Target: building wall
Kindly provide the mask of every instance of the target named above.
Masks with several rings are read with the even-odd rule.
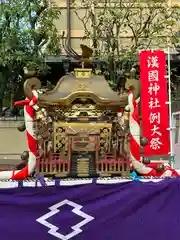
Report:
[[[180,5],[180,0],[169,0],[169,4],[172,5]]]
[[[15,121],[0,121],[0,161],[2,161],[4,159],[17,159],[21,158],[18,156],[24,151],[28,149],[27,144],[25,132],[19,132],[17,129],[19,122]]]
[[[71,46],[77,53],[81,53],[80,44],[84,44],[88,46],[92,47],[92,42],[88,39],[82,40],[83,36],[85,35],[84,28],[83,24],[82,24],[81,20],[79,20],[73,8],[71,8]],[[59,8],[60,6],[61,11],[61,15],[59,20],[56,20],[57,29],[58,29],[60,35],[62,35],[63,31],[64,31],[66,35],[67,31],[67,0],[54,0],[54,1]],[[123,47],[127,47],[130,45],[132,33],[130,33],[125,30],[123,34],[121,34],[120,39],[120,43]],[[171,6],[175,4],[179,4],[180,6],[180,0],[167,0],[167,1],[170,7]],[[85,15],[86,9],[79,7],[78,12],[78,14],[82,17]],[[80,1],[76,0],[76,4],[77,6]],[[90,21],[89,24],[89,29],[91,26]],[[168,37],[166,33],[164,37]],[[96,12],[99,9],[95,9]],[[158,47],[163,47],[164,49],[164,46],[160,46]],[[129,0],[124,0],[127,1]]]
[[[84,44],[90,46],[90,40],[86,39],[87,40],[82,40],[83,36],[85,35],[84,32],[84,27],[81,21],[79,20],[74,11],[72,7],[71,12],[71,37],[71,46],[76,52],[80,54],[81,53],[80,44]],[[61,36],[63,31],[64,31],[66,37],[67,31],[67,9],[66,0],[55,0],[56,5],[61,8],[61,14],[60,19],[56,21],[56,25],[59,33]],[[85,9],[79,9],[78,12],[82,17],[85,12]]]

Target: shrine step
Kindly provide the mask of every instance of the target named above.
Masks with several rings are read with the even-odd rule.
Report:
[[[78,159],[77,160],[77,175],[80,176],[84,176],[82,177],[89,176],[89,158],[80,158]]]
[[[77,159],[75,158],[71,160],[71,166],[70,173],[70,177],[76,177],[77,175]]]
[[[89,176],[91,176],[96,177],[97,175],[96,166],[95,165],[95,161],[92,159],[90,159],[89,162]]]
[[[85,157],[78,157],[80,158],[75,157],[72,159],[71,164],[70,177],[98,177],[99,175],[96,170],[95,159],[92,158],[88,156],[83,156]]]

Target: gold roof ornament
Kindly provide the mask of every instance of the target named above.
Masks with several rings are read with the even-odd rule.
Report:
[[[90,78],[92,74],[92,69],[83,69],[79,68],[81,69],[74,69],[74,74],[76,78],[75,83],[75,85],[73,89],[72,90],[72,94],[73,92],[82,91],[91,91],[91,89],[89,87],[89,81],[88,83],[87,78]]]
[[[76,68],[78,69],[74,69],[74,74],[76,78],[90,78],[92,75],[92,69],[80,68]]]
[[[82,44],[80,44],[80,47],[82,51],[81,58],[84,59],[88,59],[92,57],[93,51],[91,48],[86,45]]]

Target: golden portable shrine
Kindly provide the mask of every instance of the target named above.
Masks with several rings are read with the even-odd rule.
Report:
[[[92,69],[75,69],[73,74],[68,74],[61,78],[54,89],[43,93],[38,104],[41,110],[36,114],[37,124],[36,128],[39,141],[39,155],[37,167],[37,171],[45,175],[51,175],[61,177],[77,177],[100,176],[126,176],[129,171],[129,164],[127,151],[128,143],[128,133],[125,132],[122,125],[118,119],[117,114],[120,110],[120,107],[124,107],[127,103],[127,92],[125,91],[119,94],[111,89],[108,83],[103,76],[93,75]]]

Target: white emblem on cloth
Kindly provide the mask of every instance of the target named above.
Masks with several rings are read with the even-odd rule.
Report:
[[[54,236],[59,239],[63,240],[67,240],[72,238],[78,234],[82,232],[81,227],[85,225],[94,219],[94,217],[92,217],[89,215],[81,211],[82,206],[71,201],[67,200],[64,200],[50,207],[49,208],[50,210],[51,211],[37,219],[36,220],[36,221],[50,229],[48,232],[50,234]],[[72,230],[73,231],[66,235],[60,234],[62,233],[56,232],[60,229],[58,227],[48,222],[47,219],[59,213],[61,211],[57,208],[59,208],[64,205],[67,205],[74,207],[72,211],[72,212],[81,217],[85,219],[84,220],[75,225],[71,227]]]

